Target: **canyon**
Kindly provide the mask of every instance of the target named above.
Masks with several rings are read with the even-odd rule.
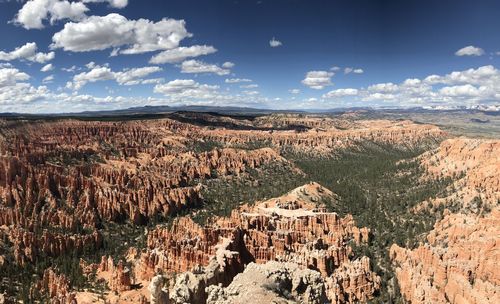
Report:
[[[0,287],[7,302],[47,301],[53,303],[231,303],[259,302],[308,303],[357,303],[397,297],[411,303],[493,303],[499,301],[499,273],[494,269],[499,258],[500,141],[493,139],[452,138],[437,126],[404,120],[379,120],[361,119],[354,113],[332,116],[324,115],[278,114],[243,117],[184,112],[157,119],[81,120],[77,119],[31,120],[0,120],[0,267],[6,275]],[[435,184],[437,180],[451,180],[434,195],[428,195],[405,212],[407,218],[431,215],[432,226],[418,236],[419,244],[413,247],[395,240],[384,245],[385,255],[393,264],[381,271],[380,256],[370,253],[371,245],[381,242],[375,218],[368,228],[359,224],[360,214],[345,212],[347,199],[312,179],[301,163],[304,159],[321,162],[337,162],[355,155],[365,155],[369,149],[383,152],[392,149],[407,158],[394,160],[395,164],[415,163],[418,183]],[[244,198],[225,190],[233,183],[254,191]],[[284,188],[263,191],[276,180],[284,181]],[[405,170],[389,174],[404,179]],[[220,213],[210,212],[217,203]],[[386,277],[393,270],[393,281]]]

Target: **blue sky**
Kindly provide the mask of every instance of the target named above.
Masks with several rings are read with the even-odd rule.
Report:
[[[193,104],[230,105],[283,109],[326,108],[358,106],[389,107],[444,107],[463,106],[496,108],[500,103],[500,40],[500,1],[395,1],[359,0],[353,1],[277,0],[213,1],[83,0],[79,1],[59,0],[0,1],[0,112],[64,112],[124,108],[132,106]]]

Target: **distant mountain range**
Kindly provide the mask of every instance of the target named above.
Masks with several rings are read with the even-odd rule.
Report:
[[[177,112],[207,112],[219,114],[238,115],[263,115],[275,113],[339,113],[360,111],[365,112],[415,113],[421,113],[441,111],[448,112],[468,112],[473,113],[482,112],[488,115],[500,116],[500,105],[481,106],[471,107],[425,107],[403,108],[382,108],[360,107],[325,109],[284,110],[262,109],[243,107],[194,106],[164,106],[151,106],[133,107],[125,109],[98,111],[87,111],[75,113],[34,114],[6,112],[7,113],[0,113],[0,118],[24,118],[28,119],[45,118],[83,117],[115,117],[122,116],[155,117],[159,117]]]

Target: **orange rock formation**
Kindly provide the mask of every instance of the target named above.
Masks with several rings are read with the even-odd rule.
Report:
[[[499,205],[500,195],[500,140],[481,140],[460,138],[444,141],[438,149],[424,154],[421,158],[431,175],[449,175],[459,178],[453,185],[454,189],[448,197],[423,204],[418,208],[426,208],[428,204],[439,204],[452,205],[457,214],[445,209],[445,217],[437,223],[427,237],[428,242],[412,250],[393,245],[389,251],[396,268],[396,273],[402,294],[409,303],[500,303],[500,272],[497,265],[500,260],[500,209]]]
[[[322,201],[335,199],[335,194],[317,184],[313,183],[296,189],[281,197],[258,203],[254,206],[244,206],[232,212],[231,218],[219,218],[205,227],[200,227],[189,218],[185,217],[175,221],[171,228],[156,228],[148,234],[148,251],[142,254],[136,269],[138,277],[151,279],[157,270],[181,272],[195,269],[200,265],[209,265],[212,257],[217,256],[217,249],[222,239],[229,240],[225,248],[230,252],[234,252],[233,258],[241,262],[230,262],[233,275],[243,270],[243,265],[251,262],[264,263],[271,261],[294,263],[302,267],[318,271],[327,282],[329,298],[337,303],[350,303],[370,299],[379,287],[380,280],[369,268],[369,260],[365,257],[359,261],[351,261],[352,251],[348,244],[349,239],[368,240],[369,229],[355,227],[351,215],[341,219],[337,214],[326,212],[320,205]],[[214,282],[228,285],[232,277],[224,276],[225,280]]]

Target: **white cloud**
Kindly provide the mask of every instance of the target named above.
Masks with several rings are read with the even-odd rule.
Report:
[[[54,79],[54,75],[50,75],[48,76],[44,78],[43,78],[42,82],[45,83],[52,83]]]
[[[243,79],[239,78],[232,78],[230,79],[225,79],[225,83],[237,83],[246,82],[250,82],[253,80],[244,78]]]
[[[162,83],[164,82],[164,78],[153,78],[149,79],[145,79],[140,81],[141,84],[157,84]]]
[[[491,65],[486,65],[488,66],[483,66],[476,69],[472,68],[467,70],[461,71],[455,71],[451,73],[444,76],[435,75],[431,75],[425,78],[424,82],[431,84],[459,84],[468,83],[476,85],[486,84],[493,85],[493,83],[498,83],[499,79],[499,71],[495,67]]]
[[[364,101],[385,101],[385,102],[394,100],[396,97],[396,95],[392,94],[387,94],[376,92],[378,93],[375,93],[369,94],[362,99]]]
[[[104,2],[108,2],[111,7],[116,8],[120,8],[118,9],[125,8],[128,4],[128,0],[83,0],[84,3],[95,3]]]
[[[63,71],[71,73],[75,72],[78,69],[80,69],[75,66],[77,65],[74,65],[68,68],[64,68],[64,67],[60,69]]]
[[[55,58],[55,53],[51,52],[47,53],[37,52],[37,46],[35,42],[31,42],[24,45],[20,47],[14,48],[16,49],[10,52],[0,51],[0,61],[24,60],[40,63],[44,63],[51,60]]]
[[[331,81],[331,77],[335,74],[334,73],[325,71],[311,71],[306,74],[305,79],[302,80],[302,83],[307,86],[313,89],[323,89],[324,87],[332,85]]]
[[[223,75],[227,75],[231,72],[229,69],[220,67],[214,64],[209,64],[201,61],[195,60],[188,60],[181,63],[181,72],[184,73],[213,73],[221,76]]]
[[[335,72],[340,70],[341,68],[337,66],[332,66],[334,67],[330,68],[330,70]]]
[[[478,88],[469,84],[465,84],[467,85],[450,86],[441,88],[439,91],[442,95],[453,97],[475,97],[479,95],[480,95],[481,91],[486,89],[484,88],[486,87]]]
[[[289,90],[289,93],[294,94],[299,94],[300,92],[300,90],[298,89],[293,89]]]
[[[420,85],[422,81],[420,79],[414,78],[412,79],[406,79],[403,83],[403,85],[410,86],[415,86]]]
[[[234,67],[235,65],[234,63],[230,62],[224,62],[222,65],[223,68],[230,69]]]
[[[246,90],[242,91],[242,93],[250,96],[258,95],[259,93],[259,91],[253,90]]]
[[[346,89],[341,89],[333,90],[323,95],[323,98],[336,98],[350,96],[354,96],[358,95],[358,90],[353,88],[344,88]]]
[[[112,8],[125,8],[128,4],[128,0],[84,0],[80,2],[79,1],[57,0],[31,0],[26,2],[18,12],[13,21],[17,24],[22,26],[27,29],[40,29],[44,28],[44,20],[48,19],[51,25],[60,20],[68,19],[74,21],[79,21],[87,18],[86,14],[89,10],[87,6],[83,3],[90,3],[107,2]]]
[[[215,85],[211,85],[201,84],[191,79],[177,79],[164,84],[159,84],[154,87],[154,92],[163,94],[173,99],[208,99],[213,98],[217,95],[217,91],[219,87]]]
[[[67,19],[74,20],[80,20],[86,17],[85,13],[89,10],[82,2],[70,2],[66,0],[31,0],[26,2],[18,12],[14,20],[15,23],[20,25],[27,29],[40,29],[44,27],[43,21],[48,18],[51,24],[59,20]]]
[[[390,83],[382,83],[371,85],[368,88],[369,91],[373,91],[385,93],[389,93],[397,91],[399,87],[396,84],[392,83],[388,82]]]
[[[256,84],[249,84],[247,85],[241,85],[240,88],[247,89],[257,88],[260,87]]]
[[[158,82],[158,79],[151,80],[151,79],[146,80],[142,78],[144,78],[151,74],[158,72],[162,70],[160,67],[154,66],[150,66],[146,67],[128,69],[120,72],[115,72],[114,75],[117,82],[121,85],[134,85],[144,83],[154,83]]]
[[[349,74],[351,73],[360,74],[364,73],[364,70],[360,68],[358,68],[346,67],[344,70],[344,74]]]
[[[92,62],[86,65],[90,70],[87,72],[83,72],[74,76],[72,82],[68,82],[66,86],[68,89],[78,90],[88,83],[93,82],[110,80],[114,80],[121,85],[127,85],[148,84],[161,82],[160,78],[152,79],[143,79],[151,74],[158,72],[162,70],[160,67],[154,66],[136,68],[126,69],[118,72],[114,72],[107,66],[102,66],[96,65]]]
[[[177,48],[182,39],[193,36],[185,30],[185,20],[165,19],[165,18],[158,22],[154,22],[146,19],[130,20],[119,14],[114,13],[104,16],[92,16],[79,22],[72,22],[66,23],[63,29],[55,34],[52,38],[53,42],[51,46],[53,49],[61,48],[66,51],[81,52],[101,50],[112,48],[126,48],[116,51],[121,54],[135,54],[149,52],[159,50],[167,50]]]
[[[15,85],[18,82],[25,81],[29,79],[30,77],[29,75],[23,72],[22,72],[15,68],[3,68],[1,69],[0,70],[0,88],[2,88]]]
[[[78,74],[73,77],[73,82],[67,84],[67,87],[76,90],[80,90],[83,86],[89,82],[94,82],[114,79],[114,74],[109,67],[99,67],[94,68],[89,71]]]
[[[31,77],[27,74],[15,68],[0,68],[0,105],[18,104],[27,103],[43,98],[47,94],[48,90],[44,85],[37,88],[32,86],[28,83],[26,83]]]
[[[153,56],[149,62],[153,64],[175,63],[183,61],[188,58],[192,58],[204,55],[215,53],[218,50],[212,46],[202,45],[195,45],[188,47],[178,47],[174,49],[164,51],[157,54]]]
[[[402,84],[385,83],[369,86],[367,90],[360,91],[359,95],[362,96],[362,101],[375,101],[388,102],[395,105],[418,106],[431,106],[448,107],[458,105],[473,105],[483,103],[500,103],[500,71],[491,65],[460,71],[455,71],[445,75],[431,75],[422,80],[417,78],[407,79]]]
[[[39,70],[42,72],[48,72],[53,70],[54,68],[52,64],[50,63],[44,66]]]
[[[454,54],[457,56],[481,56],[484,54],[484,50],[478,47],[476,47],[471,45],[460,49]]]
[[[276,38],[274,37],[269,41],[269,45],[273,48],[277,47],[282,46],[282,42],[278,40],[274,39]]]

